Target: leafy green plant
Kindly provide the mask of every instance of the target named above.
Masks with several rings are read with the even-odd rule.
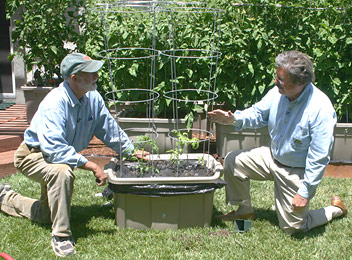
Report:
[[[352,49],[352,10],[350,2],[346,0],[336,1],[327,0],[311,1],[279,1],[259,0],[239,1],[234,5],[225,0],[207,0],[202,3],[209,7],[220,8],[226,12],[219,14],[222,29],[217,33],[221,42],[214,48],[222,52],[217,70],[209,77],[209,71],[213,63],[206,59],[187,59],[181,57],[190,54],[183,53],[174,59],[161,55],[146,60],[119,60],[114,58],[129,54],[117,48],[138,47],[150,48],[154,46],[156,50],[186,49],[211,49],[211,30],[214,19],[208,12],[200,15],[173,12],[171,18],[167,12],[157,13],[157,21],[154,29],[153,16],[150,12],[135,12],[113,13],[103,16],[101,12],[91,11],[97,1],[92,0],[82,1],[59,0],[55,1],[19,1],[11,0],[6,2],[7,18],[18,12],[19,18],[14,20],[16,27],[12,34],[12,39],[18,43],[15,54],[23,55],[29,72],[35,64],[42,71],[34,73],[39,81],[51,80],[55,75],[59,75],[58,65],[69,50],[63,47],[65,42],[72,42],[78,45],[76,49],[93,57],[108,58],[103,52],[108,45],[110,61],[106,62],[100,75],[99,90],[103,95],[107,92],[118,89],[135,87],[148,89],[152,86],[161,96],[155,103],[153,117],[175,117],[174,112],[178,110],[178,118],[186,118],[188,123],[195,119],[199,104],[192,102],[173,104],[172,100],[163,97],[165,92],[173,90],[173,86],[206,90],[216,81],[214,92],[219,96],[214,102],[222,105],[225,110],[243,109],[261,99],[274,84],[274,57],[282,51],[295,49],[306,53],[313,59],[316,76],[316,85],[330,97],[338,114],[339,121],[348,122],[352,120],[350,109],[352,102],[352,67],[351,63]],[[85,7],[85,15],[79,15],[78,9]],[[170,27],[170,17],[178,26]],[[109,65],[112,66],[113,76],[109,76]],[[155,78],[150,77],[150,71],[155,71]],[[175,77],[169,77],[174,68]],[[103,27],[103,17],[108,28]],[[132,53],[136,56],[145,55],[140,53]],[[170,31],[175,37],[171,40]],[[77,32],[79,26],[82,33]]]
[[[84,6],[84,0],[46,0],[40,1],[18,0],[8,0],[6,4],[7,18],[14,17],[14,29],[12,32],[12,40],[14,43],[15,49],[14,53],[9,56],[10,61],[17,55],[23,57],[27,72],[33,71],[35,81],[30,83],[39,86],[55,86],[62,80],[59,67],[62,60],[71,50],[65,46],[70,42],[80,46],[81,41],[84,41],[84,36],[79,34],[78,30],[84,23],[84,17],[79,14],[78,10]]]
[[[348,114],[352,101],[350,93],[352,79],[351,55],[352,34],[350,28],[352,24],[351,13],[351,6],[349,1],[331,1],[327,0],[315,1],[276,1],[272,5],[272,1],[260,0],[241,1],[236,5],[230,5],[225,1],[216,1],[217,6],[225,10],[222,21],[220,44],[220,49],[223,54],[219,67],[217,81],[217,91],[218,97],[217,102],[224,104],[225,109],[244,109],[262,98],[270,88],[274,87],[274,77],[275,73],[274,62],[276,55],[285,50],[297,50],[307,53],[313,60],[316,76],[316,85],[329,96],[335,107],[340,121],[350,121],[352,116]]]
[[[158,147],[156,143],[155,139],[154,139],[150,137],[145,135],[140,135],[142,136],[137,136],[135,142],[135,150],[147,151],[145,150],[148,148],[150,148],[152,152],[157,153],[159,148]]]
[[[160,98],[153,101],[153,117],[186,119],[187,127],[190,128],[199,111],[203,109],[197,102],[175,102],[171,99],[164,97],[164,93],[177,89],[209,90],[209,85],[213,85],[215,78],[215,72],[210,73],[210,68],[214,65],[212,60],[208,58],[212,54],[206,53],[197,53],[189,51],[167,52],[167,55],[160,55],[159,50],[163,51],[173,49],[201,49],[208,50],[211,45],[213,22],[209,14],[195,13],[162,11],[152,14],[146,10],[142,13],[140,9],[123,6],[119,6],[114,12],[114,8],[97,13],[96,9],[91,12],[87,12],[88,25],[85,33],[90,36],[85,48],[91,53],[100,50],[100,54],[109,60],[100,78],[101,84],[99,90],[103,94],[121,89],[135,88],[144,89],[152,89],[160,94]],[[135,117],[145,117],[145,104],[139,102],[128,116]],[[194,96],[185,96],[180,98],[196,100],[195,92]],[[201,56],[197,59],[187,57],[190,56]],[[130,96],[131,100],[137,98]],[[196,22],[197,28],[193,28]],[[154,16],[156,20],[154,25]]]
[[[146,136],[142,135],[144,136],[137,136],[134,144],[135,148],[133,152],[131,153],[133,154],[137,151],[141,151],[142,152],[146,151],[147,147],[151,147],[152,151],[157,153],[158,149],[156,142],[153,138]],[[132,161],[136,161],[139,163],[136,165],[136,169],[138,169],[140,175],[144,175],[151,171],[158,173],[160,171],[159,170],[147,161],[144,161],[144,159],[141,159],[134,155],[128,158]]]
[[[189,145],[194,149],[198,149],[199,147],[199,139],[195,137],[191,138],[189,137],[189,133],[188,131],[184,132],[176,130],[172,131],[171,135],[177,140],[175,144],[175,148],[171,149],[166,152],[171,153],[171,157],[170,158],[171,162],[175,164],[179,164],[180,162],[179,156],[183,154],[184,147]]]
[[[206,161],[204,157],[205,156],[199,156],[198,159],[198,163],[200,163],[200,165],[205,166]]]

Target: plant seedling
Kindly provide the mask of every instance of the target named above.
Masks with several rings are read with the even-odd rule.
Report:
[[[172,133],[173,136],[177,137],[177,140],[175,148],[167,151],[171,153],[171,162],[174,163],[179,164],[180,162],[179,156],[183,154],[183,147],[186,145],[192,145],[190,146],[194,149],[198,149],[199,147],[199,139],[195,137],[193,138],[189,138],[188,136],[188,132],[185,132],[181,133],[181,131],[174,130]]]
[[[144,152],[148,146],[151,147],[152,151],[154,152],[158,152],[158,148],[156,144],[156,141],[150,137],[146,136],[142,135],[144,136],[138,136],[136,137],[135,148],[133,153],[133,155],[135,151],[142,151]],[[153,172],[159,173],[159,170],[155,167],[144,161],[144,160],[132,155],[129,160],[137,161],[139,163],[136,165],[136,169],[138,169],[140,175],[144,175],[150,171],[155,171]]]

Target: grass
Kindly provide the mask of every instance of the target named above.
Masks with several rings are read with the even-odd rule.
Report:
[[[273,182],[252,182],[251,190],[257,218],[252,224],[252,228],[249,232],[241,234],[235,233],[233,223],[226,223],[213,220],[212,226],[208,228],[195,228],[165,231],[120,229],[114,223],[115,214],[112,206],[104,206],[106,199],[94,196],[95,193],[101,192],[102,188],[95,185],[95,180],[90,172],[76,170],[75,189],[72,204],[72,211],[71,224],[76,243],[77,254],[68,259],[208,259],[310,259],[352,259],[350,248],[350,244],[352,240],[351,217],[340,218],[326,225],[305,233],[301,233],[294,236],[285,235],[279,228],[275,212],[271,208],[273,204]],[[25,219],[10,217],[0,212],[0,252],[5,252],[17,260],[24,259],[56,259],[50,244],[51,230],[49,225],[40,225]],[[340,195],[347,205],[352,205],[352,196],[350,192],[352,184],[352,179],[340,179],[327,177],[323,179],[318,189],[317,194],[311,203],[311,208],[319,208],[329,204],[331,195],[336,194]],[[8,181],[14,190],[19,191],[24,195],[38,198],[40,186],[20,174],[15,174],[0,181]],[[214,210],[213,215],[228,211],[232,208],[224,203],[224,189],[215,191],[214,200]]]

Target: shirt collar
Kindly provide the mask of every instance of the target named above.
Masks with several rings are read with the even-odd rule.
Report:
[[[87,101],[86,93],[81,100],[78,99],[72,90],[69,85],[65,80],[63,83],[63,85],[67,92],[69,99],[69,101],[72,107],[76,106],[77,105],[85,104]]]
[[[311,83],[309,83],[304,89],[297,99],[296,99],[293,101],[289,103],[294,104],[298,104],[304,102],[309,97],[309,93],[310,93],[313,87],[313,84]]]

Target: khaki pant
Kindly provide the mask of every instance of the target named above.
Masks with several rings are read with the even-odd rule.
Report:
[[[261,181],[269,180],[274,181],[275,199],[275,205],[280,227],[284,232],[291,234],[299,230],[307,231],[317,226],[325,224],[333,218],[337,214],[342,213],[339,208],[331,206],[315,210],[309,210],[309,203],[301,210],[294,211],[291,209],[292,201],[297,192],[298,188],[303,180],[305,170],[302,168],[296,168],[280,166],[275,162],[268,147],[259,147],[254,149],[234,151],[227,154],[224,163],[224,170],[225,180],[228,184],[226,186],[226,202],[232,205],[251,205],[250,188],[250,179]]]
[[[75,177],[73,173],[73,169],[68,165],[64,164],[54,164],[48,163],[44,160],[43,155],[40,150],[30,148],[23,142],[15,153],[14,163],[16,168],[22,172],[26,176],[32,180],[41,184],[41,196],[39,200],[25,197],[13,191],[9,192],[4,198],[1,207],[1,211],[13,216],[30,218],[33,222],[43,223],[52,223],[52,234],[58,236],[64,237],[71,236],[70,223],[71,200],[73,191],[73,185]]]

